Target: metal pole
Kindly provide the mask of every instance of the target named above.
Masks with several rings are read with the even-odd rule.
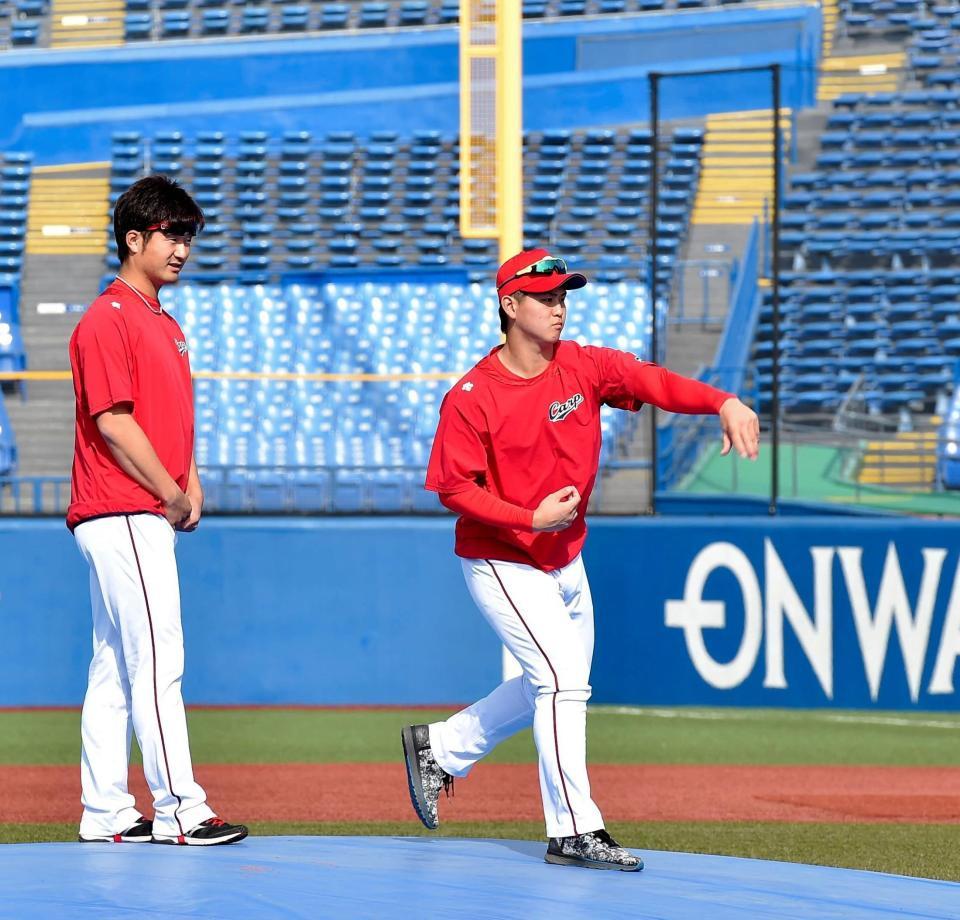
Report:
[[[772,304],[772,334],[773,340],[772,357],[771,430],[771,485],[769,515],[776,515],[779,492],[779,407],[780,321],[780,234],[781,168],[782,161],[780,119],[780,87],[781,69],[779,64],[772,64],[771,68],[773,113],[773,155],[774,159],[772,217],[772,263],[771,282]]]
[[[659,343],[657,305],[658,289],[658,234],[657,230],[658,200],[659,88],[660,74],[652,72],[648,75],[650,98],[650,110],[652,143],[649,206],[649,241],[650,273],[649,282],[652,317],[651,350],[651,360],[659,364]],[[656,407],[650,404],[651,473],[650,478],[649,513],[656,514],[656,495],[658,475],[658,448]]]

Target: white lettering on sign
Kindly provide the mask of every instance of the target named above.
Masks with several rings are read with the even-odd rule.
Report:
[[[667,601],[665,612],[666,626],[683,628],[688,652],[698,672],[710,684],[719,689],[729,689],[742,683],[753,669],[762,639],[762,605],[759,583],[748,557],[735,545],[723,542],[711,544],[699,552],[690,566],[685,583],[683,601]],[[703,590],[708,576],[717,568],[726,568],[734,575],[740,586],[744,601],[744,634],[739,648],[733,659],[727,663],[717,662],[710,654],[704,642],[703,629],[725,627],[725,607],[722,601],[704,601]]]
[[[933,672],[928,690],[929,694],[952,694],[954,690],[953,676],[957,659],[960,654],[960,558],[958,558],[941,638],[940,646],[935,662]]]
[[[941,570],[946,553],[944,549],[922,549],[924,564],[916,615],[911,611],[895,546],[891,541],[888,548],[875,607],[871,615],[861,564],[862,549],[858,547],[837,548],[851,606],[872,700],[877,700],[892,627],[895,623],[899,643],[904,660],[912,700],[916,702],[919,697],[920,684]]]
[[[810,617],[770,539],[765,539],[764,546],[766,582],[765,586],[766,672],[763,686],[778,689],[785,689],[787,685],[784,669],[783,630],[784,618],[789,622],[827,698],[833,698],[833,651],[832,636],[833,606],[831,569],[834,553],[833,547],[810,547],[814,565],[814,617]]]
[[[918,702],[947,549],[922,548],[923,570],[914,608],[908,598],[896,546],[889,543],[875,600],[871,608],[862,565],[863,548],[846,546],[810,546],[813,573],[813,613],[803,602],[771,539],[764,539],[764,591],[749,557],[734,544],[719,541],[705,546],[694,558],[687,572],[682,599],[665,601],[665,626],[682,629],[690,660],[704,681],[720,690],[739,686],[752,672],[765,639],[764,688],[787,689],[784,649],[784,622],[788,624],[828,700],[834,696],[834,590],[842,585],[847,593],[871,699],[878,700],[892,632],[896,633],[911,699]],[[725,629],[727,622],[725,601],[704,599],[703,591],[710,574],[722,568],[734,574],[744,603],[743,633],[737,652],[729,662],[716,661],[705,645],[704,629]],[[958,559],[937,652],[927,692],[933,695],[954,693],[954,672],[960,652],[960,563]],[[842,582],[834,585],[834,556],[839,557]]]

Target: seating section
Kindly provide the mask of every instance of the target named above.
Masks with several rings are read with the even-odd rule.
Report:
[[[9,153],[0,155],[0,371],[23,370],[26,366],[26,356],[21,334],[18,307],[20,280],[26,237],[28,199],[33,159],[28,154]]]
[[[787,271],[782,278],[781,407],[789,413],[834,412],[855,383],[871,411],[887,413],[920,408],[931,412],[938,395],[952,384],[952,363],[960,354],[960,289],[953,269],[907,270],[866,269],[796,273]],[[769,409],[772,361],[772,305],[766,292],[751,363],[764,411]]]
[[[260,33],[290,33],[454,25],[459,22],[459,0],[314,0],[307,2],[262,0],[238,5],[227,0],[126,0],[125,34],[128,41],[193,38],[228,35],[248,35]],[[527,20],[645,12],[736,5],[745,0],[522,0],[522,15]]]
[[[960,82],[960,7],[943,5],[928,8],[927,15],[916,22],[908,46],[909,64],[916,75],[926,86],[956,88]]]
[[[960,28],[960,12],[955,5],[944,3],[927,3],[922,0],[840,0],[842,32],[853,39],[898,38],[908,35],[919,36],[930,30]]]
[[[126,0],[123,16],[123,35],[128,42],[246,36],[262,34],[333,33],[339,31],[455,25],[459,22],[459,0],[285,0]],[[561,19],[572,17],[666,12],[678,10],[736,6],[748,0],[522,0],[522,15],[526,20]],[[50,32],[50,0],[0,0],[0,48],[48,45]]]
[[[363,138],[339,130],[318,139],[303,131],[290,131],[277,138],[260,131],[248,131],[235,138],[212,130],[188,139],[178,132],[165,132],[148,139],[130,131],[113,135],[111,203],[138,177],[149,170],[177,177],[192,191],[208,216],[208,225],[195,243],[190,276],[216,282],[237,276],[249,282],[275,281],[283,273],[328,269],[464,266],[479,277],[489,277],[497,262],[495,241],[464,239],[459,234],[458,142],[431,130],[404,138],[384,130]],[[647,233],[651,138],[647,129],[586,130],[531,133],[525,139],[525,246],[547,245],[608,281],[636,278],[642,270]],[[660,260],[667,275],[685,235],[699,175],[702,130],[680,129],[666,143],[659,204]],[[107,267],[118,267],[113,240]]]
[[[852,385],[857,382],[873,412],[932,411],[938,395],[952,384],[951,362],[960,352],[960,290],[955,272],[960,249],[960,123],[957,109],[960,93],[941,89],[918,89],[895,94],[849,94],[834,100],[814,171],[792,175],[782,214],[783,280],[782,406],[789,412],[835,411]],[[772,343],[768,292],[754,352],[758,388],[769,394]]]
[[[346,375],[342,380],[196,380],[197,456],[211,509],[238,511],[388,511],[437,510],[436,498],[421,488],[441,399],[454,378],[380,382],[355,379],[358,374],[441,374],[468,369],[499,341],[497,301],[491,285],[348,282],[319,285],[196,285],[185,282],[164,292],[165,304],[183,325],[190,345],[193,370],[293,372]],[[644,287],[620,282],[612,285],[592,284],[572,296],[566,337],[645,354],[649,343],[650,310]],[[604,461],[615,454],[618,440],[637,419],[630,413],[603,410]]]
[[[50,0],[0,0],[0,50],[7,48],[20,48],[46,44],[47,40]]]

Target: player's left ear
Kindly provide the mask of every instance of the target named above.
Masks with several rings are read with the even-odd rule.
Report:
[[[516,319],[517,311],[518,298],[512,295],[501,297],[501,308],[506,315],[511,319]]]

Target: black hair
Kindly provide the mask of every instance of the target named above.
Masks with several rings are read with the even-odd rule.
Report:
[[[117,200],[114,210],[113,221],[118,256],[122,264],[128,257],[129,251],[126,241],[126,234],[132,230],[142,231],[146,241],[152,233],[145,228],[161,223],[169,223],[171,231],[195,235],[203,228],[205,221],[202,209],[179,183],[163,175],[152,175],[140,179],[128,188]]]

